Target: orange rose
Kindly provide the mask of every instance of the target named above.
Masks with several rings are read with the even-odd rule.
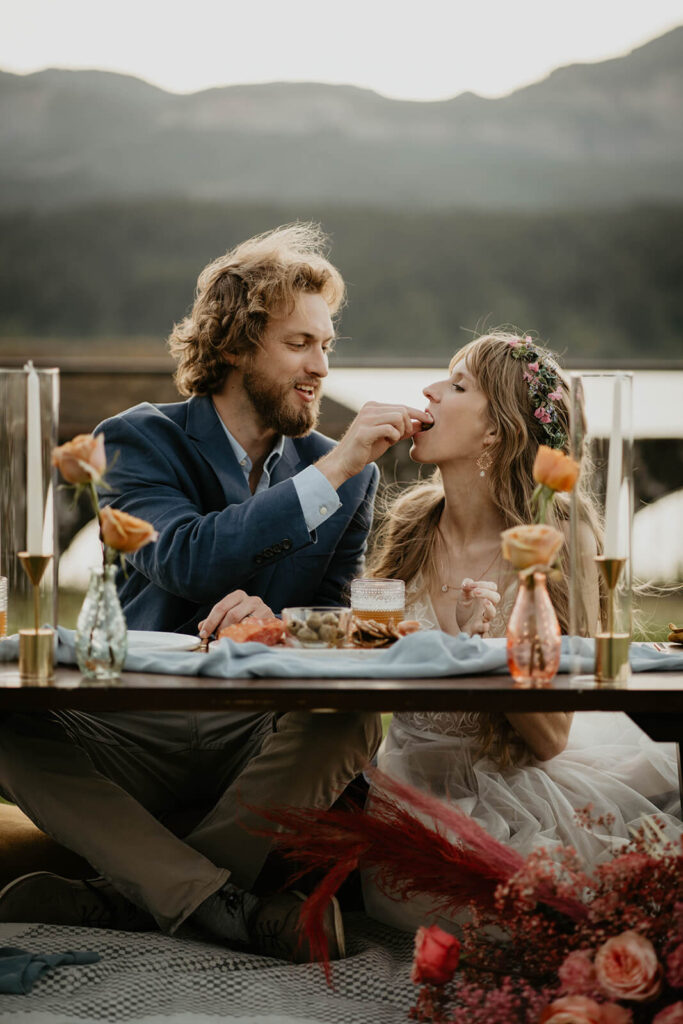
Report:
[[[130,515],[116,508],[104,507],[100,512],[100,522],[102,539],[104,544],[120,552],[135,552],[150,542],[157,540],[158,534],[151,524],[146,521]]]
[[[104,438],[102,434],[97,436],[82,434],[76,436],[70,441],[54,449],[52,453],[52,464],[58,468],[64,479],[73,484],[86,484],[100,479],[106,468],[106,458],[104,444]]]
[[[600,1004],[588,997],[579,995],[570,995],[555,1000],[545,1008],[538,1020],[538,1024],[631,1024],[632,1018],[631,1012],[614,1004]]]
[[[638,933],[630,930],[606,941],[598,950],[595,957],[595,967],[598,983],[605,994],[611,997],[640,1002],[654,998],[661,989],[661,970],[655,950],[649,940]]]
[[[428,927],[419,927],[415,936],[414,956],[411,973],[411,980],[416,984],[428,983],[438,985],[443,985],[450,981],[458,964],[460,956],[460,940],[435,925]]]
[[[501,533],[503,557],[509,560],[515,569],[520,570],[528,569],[536,565],[543,566],[551,566],[564,541],[562,533],[553,527],[541,524],[539,525],[527,525],[510,528]]]
[[[541,445],[538,450],[533,467],[533,477],[537,483],[543,485],[556,492],[567,492],[572,490],[578,477],[580,469],[579,465],[576,461],[557,449],[553,449],[547,446]]]

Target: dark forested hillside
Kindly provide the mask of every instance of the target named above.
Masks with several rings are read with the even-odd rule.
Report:
[[[506,322],[537,331],[567,356],[680,358],[682,337],[683,207],[640,207],[604,211],[528,213],[457,211],[430,212],[292,205],[272,207],[180,202],[96,205],[52,212],[25,212],[0,215],[0,350],[22,335],[51,337],[64,353],[63,338],[93,346],[98,338],[148,336],[149,351],[159,352],[174,320],[180,319],[191,302],[197,274],[205,263],[249,235],[299,217],[318,219],[332,236],[332,256],[349,284],[349,302],[342,319],[340,352],[349,356],[419,357],[448,355],[469,329]]]

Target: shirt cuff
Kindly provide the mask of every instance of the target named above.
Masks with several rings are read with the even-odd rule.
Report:
[[[337,493],[325,476],[314,466],[310,466],[292,478],[300,503],[307,528],[311,533],[341,507],[341,502]]]

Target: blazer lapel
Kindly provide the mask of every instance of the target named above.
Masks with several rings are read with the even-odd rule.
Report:
[[[243,471],[236,458],[210,396],[195,396],[189,400],[186,432],[193,440],[200,453],[217,476],[228,504],[244,500],[252,496]]]

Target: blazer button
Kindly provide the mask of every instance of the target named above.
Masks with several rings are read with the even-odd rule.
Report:
[[[285,538],[281,543],[282,549],[286,551],[291,549],[292,545],[292,541],[288,538]]]
[[[273,556],[274,552],[272,548],[270,547],[265,548],[262,553],[265,559],[271,558]]]

